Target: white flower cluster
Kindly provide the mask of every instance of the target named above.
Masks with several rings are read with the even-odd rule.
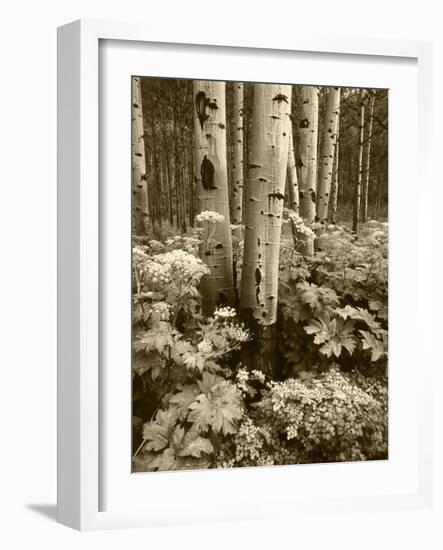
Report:
[[[254,369],[251,372],[252,376],[257,380],[263,383],[265,382],[265,374],[261,371]]]
[[[170,282],[170,274],[168,268],[160,263],[154,260],[148,258],[148,261],[145,263],[143,271],[144,271],[144,279],[146,283],[151,284],[166,284]]]
[[[220,223],[224,222],[225,218],[224,215],[214,211],[205,210],[198,214],[195,218],[196,222],[201,223],[206,223],[213,224]]]
[[[315,236],[314,231],[304,223],[303,219],[294,211],[288,209],[286,212],[288,218],[295,227],[297,234],[302,235],[306,237],[311,237]]]
[[[222,307],[216,308],[215,312],[214,313],[214,317],[218,320],[225,320],[236,317],[236,311],[233,307],[225,306],[227,307]]]
[[[148,256],[141,247],[134,247],[133,250],[133,266],[134,268],[137,272],[144,271],[145,267],[149,260]]]
[[[243,326],[234,324],[226,327],[227,335],[229,338],[238,342],[245,342],[250,340],[251,336],[248,330],[244,329]]]
[[[258,381],[262,383],[266,382],[265,381],[265,375],[261,371],[255,370],[248,371],[246,368],[242,367],[237,371],[236,378],[236,383],[240,390],[245,394],[250,394],[248,395],[253,396],[256,394],[256,390],[251,386],[247,385],[249,381]]]
[[[206,340],[202,340],[197,346],[198,352],[204,354],[208,354],[212,352],[213,348],[212,344],[210,341]]]
[[[200,243],[200,239],[194,237],[184,236],[177,235],[166,240],[166,247],[171,250],[181,249],[189,253],[196,254],[198,253],[198,248]]]
[[[180,249],[175,250],[158,255],[153,256],[153,260],[162,266],[168,273],[170,278],[177,283],[178,280],[186,284],[199,282],[202,276],[209,273],[209,268],[198,258],[197,258],[192,254]]]
[[[164,251],[164,244],[159,241],[154,239],[149,241],[149,249],[152,254],[157,254]]]
[[[249,379],[249,375],[248,371],[244,368],[240,368],[242,369],[239,369],[236,375],[236,383],[240,390],[245,393],[248,393],[249,389],[247,383]]]
[[[153,304],[152,303],[151,309],[151,313],[155,314],[158,318],[159,320],[164,321],[168,321],[170,317],[172,306],[162,301],[160,301]]]

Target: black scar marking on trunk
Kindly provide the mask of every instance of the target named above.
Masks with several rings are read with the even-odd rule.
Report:
[[[272,193],[268,194],[268,196],[270,199],[274,198],[280,200],[284,200],[284,196],[283,194],[279,192],[274,192],[276,193]]]
[[[205,154],[201,164],[201,168],[200,170],[201,174],[202,184],[205,190],[213,189],[217,188],[214,185],[214,177],[215,169],[213,163],[208,159]]]
[[[223,244],[221,243],[217,243],[215,246],[216,249],[221,249],[223,248]]]
[[[255,270],[255,280],[257,285],[259,285],[261,281],[261,277],[262,278],[260,269],[257,267]]]
[[[218,125],[221,129],[225,129],[226,128],[224,124],[220,123]]]
[[[261,244],[261,242],[259,236],[257,240],[258,246],[262,245]]]
[[[300,120],[299,126],[301,129],[308,128],[309,128],[310,124],[308,119],[306,118]]]
[[[205,122],[210,116],[206,113],[206,108],[210,102],[210,98],[206,98],[206,95],[204,91],[199,91],[196,95],[195,101],[197,114],[202,130]]]
[[[311,189],[309,192],[311,199],[314,204],[316,203],[316,193],[315,191]]]
[[[277,94],[273,99],[273,101],[278,101],[279,103],[284,102],[288,103],[288,97],[286,95],[282,94]]]

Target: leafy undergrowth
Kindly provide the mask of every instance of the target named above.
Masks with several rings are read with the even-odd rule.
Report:
[[[241,365],[239,349],[252,336],[239,321],[235,310],[228,307],[218,308],[212,317],[203,317],[200,312],[199,282],[208,270],[197,254],[203,235],[211,235],[210,225],[217,222],[208,218],[206,231],[135,245],[133,251],[133,471],[147,471],[382,459],[387,458],[387,336],[388,332],[387,285],[388,275],[387,250],[388,228],[386,223],[371,221],[362,226],[358,238],[344,226],[329,226],[317,240],[317,253],[309,260],[298,253],[297,238],[282,242],[279,285],[279,353],[281,360],[279,380],[269,380],[259,371],[248,371]],[[235,266],[241,276],[241,243],[235,243]],[[301,234],[318,228],[307,228],[294,217]]]

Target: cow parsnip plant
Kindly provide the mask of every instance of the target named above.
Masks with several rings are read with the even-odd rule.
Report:
[[[134,325],[134,357],[133,366],[136,387],[134,409],[145,418],[136,417],[140,441],[134,455],[134,468],[141,471],[208,467],[215,452],[214,442],[220,437],[235,433],[244,408],[241,390],[226,378],[229,357],[251,336],[236,319],[236,310],[226,307],[218,308],[212,318],[203,318],[199,312],[199,293],[197,288],[201,278],[209,271],[197,255],[199,241],[194,237],[181,237],[167,240],[164,244],[155,241],[133,249]],[[155,403],[154,407],[146,409],[146,403]],[[150,420],[144,422],[147,414]]]
[[[267,380],[261,371],[244,369],[241,364],[241,345],[252,337],[238,319],[234,308],[219,307],[210,318],[201,316],[199,284],[208,269],[198,256],[201,242],[210,240],[212,218],[205,212],[206,230],[198,229],[191,233],[133,246],[133,352],[134,471],[145,471],[245,466],[374,459],[387,457],[387,260],[387,226],[379,222],[367,222],[357,237],[344,226],[330,226],[318,236],[316,256],[307,259],[300,255],[299,242],[319,228],[307,225],[298,217],[285,212],[290,224],[290,235],[281,248],[279,287],[279,325],[282,380]],[[236,270],[241,277],[242,241],[237,243]]]
[[[384,223],[371,221],[364,225],[358,238],[344,226],[330,226],[317,240],[319,249],[312,259],[306,259],[299,255],[284,253],[279,294],[280,325],[286,337],[281,340],[281,348],[288,373],[303,370],[313,364],[327,366],[332,358],[343,367],[372,365],[379,367],[386,367],[388,344],[388,305],[387,292],[388,278],[387,255],[387,227]]]

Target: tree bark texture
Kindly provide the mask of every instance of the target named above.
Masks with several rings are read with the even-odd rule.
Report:
[[[328,211],[333,173],[334,153],[337,140],[337,133],[340,104],[340,88],[329,88],[322,135],[321,148],[320,175],[317,196],[317,219],[321,224],[326,224],[328,216]]]
[[[361,218],[363,223],[367,221],[368,213],[368,196],[370,177],[371,146],[372,139],[373,125],[374,110],[375,106],[375,102],[376,96],[374,91],[371,95],[369,107],[369,112],[368,129],[366,139],[366,156],[365,160],[363,180],[362,197],[362,205]]]
[[[290,125],[291,85],[255,84],[249,173],[245,196],[245,234],[240,301],[240,314],[254,330],[256,338],[251,346],[246,346],[250,364],[259,369],[269,373],[274,370],[276,340],[274,335],[277,311],[279,260],[281,229],[286,175],[287,171]]]
[[[360,96],[360,112],[359,135],[359,145],[358,168],[358,175],[355,189],[352,230],[357,233],[360,217],[361,191],[362,186],[363,164],[364,133],[365,111],[365,91],[361,89]]]
[[[243,137],[244,133],[243,122],[243,114],[244,88],[243,83],[238,82],[234,83],[233,106],[233,118],[232,123],[234,144],[233,142],[232,161],[232,212],[231,221],[233,225],[239,226],[234,229],[233,233],[240,241],[242,234],[241,225],[243,221],[243,189],[244,185],[243,166],[244,161],[243,148]]]
[[[299,156],[297,160],[297,164],[299,168],[300,210],[300,216],[310,223],[315,222],[316,210],[317,162],[318,113],[318,88],[313,86],[303,86],[302,91],[302,98],[301,117],[299,123]],[[313,255],[314,249],[314,237],[309,237],[305,241],[301,249],[303,254],[309,256]]]
[[[134,234],[138,236],[146,236],[149,231],[149,218],[148,197],[145,153],[143,116],[141,94],[141,83],[139,77],[133,77],[132,82],[132,187],[134,206],[133,205],[134,218],[133,222],[134,226]]]
[[[338,136],[336,143],[334,153],[334,157],[333,172],[331,186],[330,205],[329,212],[330,216],[330,220],[332,224],[337,224],[337,206],[338,202],[339,182],[339,160],[340,142]],[[339,118],[337,124],[337,135],[339,135]]]
[[[293,137],[292,128],[292,124],[290,121],[289,128],[289,140],[288,153],[287,176],[287,186],[289,202],[289,208],[298,214],[299,212],[299,192],[297,174],[295,157]]]
[[[209,210],[224,216],[224,223],[218,222],[210,231],[210,239],[206,238],[202,250],[202,258],[210,270],[210,274],[203,278],[200,288],[203,298],[203,314],[211,315],[217,305],[232,305],[234,300],[232,249],[232,242],[230,222],[227,170],[226,121],[225,96],[225,82],[195,80],[193,85],[194,103],[195,153],[194,157],[197,203],[197,212]]]

